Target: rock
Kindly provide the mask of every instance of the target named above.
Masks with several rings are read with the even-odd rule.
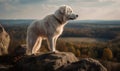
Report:
[[[55,71],[62,66],[66,64],[67,64],[78,61],[78,60],[73,53],[67,52],[60,52],[56,53],[50,53],[42,54],[38,56],[33,56],[35,55],[31,56],[26,56],[22,58],[20,59],[22,60],[17,61],[17,62],[13,70],[20,71],[34,71],[32,70],[37,71]]]
[[[107,68],[108,71],[120,71],[120,63],[118,62],[105,61],[101,60],[103,61],[99,61]]]
[[[90,58],[85,58],[83,59],[79,60],[81,61],[70,63],[71,64],[67,64],[58,69],[57,71],[107,71],[107,69],[98,61],[94,59]]]
[[[8,53],[8,49],[10,41],[10,36],[9,35],[2,26],[0,23],[0,55],[3,55]]]
[[[11,71],[9,69],[13,66],[9,65],[1,65],[0,63],[0,71]]]

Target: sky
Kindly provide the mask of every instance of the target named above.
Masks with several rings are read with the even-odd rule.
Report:
[[[45,17],[45,16],[49,14],[53,14],[61,5],[68,5],[72,7],[74,11],[74,13],[78,14],[79,16],[77,20],[120,20],[120,0],[0,0],[0,19],[41,19]]]

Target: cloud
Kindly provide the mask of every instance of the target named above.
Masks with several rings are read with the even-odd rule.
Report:
[[[18,4],[18,0],[0,0],[0,8],[1,12],[5,12],[10,11],[10,12],[15,10],[15,8],[16,10],[18,6],[15,6]]]
[[[47,5],[43,4],[39,5],[40,4],[36,4],[34,5],[24,5],[26,6],[23,5],[19,7],[17,7],[15,12],[10,12],[12,13],[7,12],[6,14],[1,14],[1,16],[0,17],[5,18],[11,18],[15,19],[19,18],[19,19],[23,18],[28,19],[26,18],[30,19],[28,18],[33,19],[37,19],[35,18],[39,19],[38,18],[40,19],[44,17],[46,15],[54,13],[54,11],[59,7],[55,5]]]
[[[25,18],[27,19],[32,18],[37,19],[41,19],[47,15],[53,13],[54,13],[55,10],[61,5],[67,4],[68,5],[72,6],[73,10],[74,8],[75,13],[79,14],[79,18],[78,18],[79,20],[86,19],[120,19],[119,15],[120,11],[119,9],[120,5],[120,1],[118,0],[0,0],[0,10],[1,10],[0,14],[0,18],[7,18],[11,19],[12,18],[16,19],[19,18],[17,19]]]
[[[105,7],[100,8],[96,8],[92,7],[93,8],[83,8],[79,9],[78,13],[79,11],[79,19],[81,20],[88,19],[92,20],[94,19],[101,20],[99,19],[104,20],[120,20],[119,13],[120,13],[120,9],[118,8],[103,8]]]
[[[98,0],[101,2],[120,2],[119,0]]]

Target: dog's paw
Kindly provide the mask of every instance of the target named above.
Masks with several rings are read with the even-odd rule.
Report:
[[[53,51],[51,52],[53,53],[59,53],[59,51],[57,50]]]

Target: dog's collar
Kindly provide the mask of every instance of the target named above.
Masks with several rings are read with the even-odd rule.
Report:
[[[54,14],[53,16],[61,25],[62,23],[62,21],[58,19]]]

